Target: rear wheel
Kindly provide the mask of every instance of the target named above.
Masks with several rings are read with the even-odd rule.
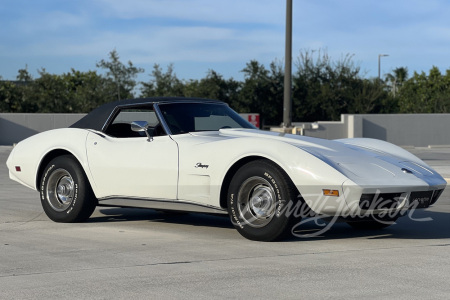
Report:
[[[273,164],[266,160],[256,160],[242,166],[236,173],[231,181],[228,192],[228,210],[232,223],[241,235],[251,240],[266,241],[271,241],[280,239],[289,235],[295,218],[286,208],[288,204],[294,207],[297,203],[297,190],[285,173]]]
[[[83,221],[90,217],[96,207],[97,201],[93,193],[88,180],[82,168],[74,157],[69,155],[65,155],[54,158],[46,167],[41,180],[40,191],[41,201],[44,211],[50,219],[56,222],[78,222]]]

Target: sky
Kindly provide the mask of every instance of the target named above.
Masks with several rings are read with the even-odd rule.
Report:
[[[68,73],[73,68],[80,71],[96,70],[103,73],[96,65],[101,59],[108,59],[108,54],[115,48],[124,64],[130,61],[136,66],[145,69],[145,73],[139,75],[139,81],[150,81],[153,64],[158,64],[165,70],[171,63],[178,78],[187,80],[204,78],[209,70],[213,70],[227,78],[243,79],[242,70],[250,60],[256,60],[268,67],[271,62],[284,63],[286,0],[33,0],[0,0],[0,75],[3,79],[15,80],[19,69],[26,68],[36,78],[41,68],[52,74]],[[293,0],[293,41],[292,53],[294,66],[302,51],[324,51],[335,61],[342,59],[345,55],[353,55],[353,62],[361,68],[364,78],[378,77],[378,54],[389,54],[381,59],[381,76],[389,73],[398,67],[407,67],[410,73],[428,71],[435,65],[444,73],[450,66],[450,0]]]

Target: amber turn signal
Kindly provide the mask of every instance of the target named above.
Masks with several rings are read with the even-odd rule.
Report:
[[[323,189],[323,195],[326,196],[332,196],[339,197],[339,190],[333,190],[327,189]]]

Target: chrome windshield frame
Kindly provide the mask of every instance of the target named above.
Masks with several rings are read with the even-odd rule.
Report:
[[[159,107],[158,103],[154,103],[153,106],[154,109],[157,116],[164,130],[168,135],[172,135],[172,133],[161,111]]]

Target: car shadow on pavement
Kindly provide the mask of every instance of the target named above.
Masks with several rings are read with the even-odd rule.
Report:
[[[329,223],[322,220],[318,221],[318,224],[313,220],[303,223],[295,228],[294,235],[282,242],[298,242],[306,240],[311,241],[357,238],[378,239],[408,239],[412,240],[423,239],[450,239],[450,213],[419,210],[410,215],[406,215],[398,219],[396,223],[391,226],[381,230],[359,230],[352,228],[344,222]],[[227,215],[211,215],[198,213],[166,212],[157,211],[149,209],[129,208],[100,208],[100,214],[95,215],[87,221],[91,223],[145,221],[195,226],[217,228],[226,228],[233,229],[233,226]]]
[[[98,211],[104,216],[95,215],[88,220],[88,222],[118,222],[139,221],[143,221],[167,223],[208,227],[225,228],[234,228],[228,216],[229,215],[212,215],[197,213],[192,213],[169,211],[156,211],[151,209],[129,208],[103,208]]]
[[[395,224],[383,229],[377,230],[362,230],[354,229],[344,222],[337,222],[334,224],[326,223],[320,220],[317,225],[314,220],[306,222],[295,228],[293,236],[285,241],[292,242],[303,240],[327,240],[366,237],[369,239],[408,239],[412,240],[423,239],[450,239],[450,213],[427,211],[416,211],[412,216],[407,215],[398,219]]]

